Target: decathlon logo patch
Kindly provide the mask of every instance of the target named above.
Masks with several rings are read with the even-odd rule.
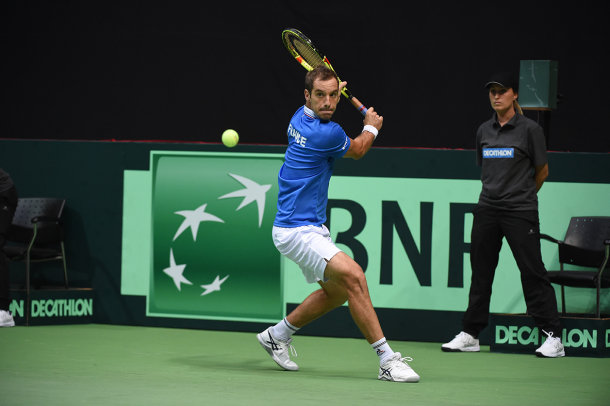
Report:
[[[514,148],[484,148],[483,151],[483,158],[514,158]]]

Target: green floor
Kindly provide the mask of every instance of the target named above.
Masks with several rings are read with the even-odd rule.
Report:
[[[492,354],[486,346],[481,353],[442,353],[438,343],[391,342],[393,349],[413,358],[411,364],[422,378],[418,384],[402,384],[377,381],[378,359],[364,340],[297,336],[293,343],[298,353],[299,372],[281,371],[259,345],[254,334],[104,325],[82,325],[77,326],[22,327],[0,328],[0,406],[28,405],[267,405],[426,405],[610,405],[610,359],[579,358],[541,359],[532,355]]]

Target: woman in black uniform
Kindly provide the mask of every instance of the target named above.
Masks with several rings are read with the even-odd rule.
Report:
[[[442,345],[442,351],[458,352],[480,351],[478,335],[488,324],[490,301],[494,276],[498,262],[503,238],[507,240],[520,271],[523,290],[528,312],[547,337],[543,345],[536,350],[536,355],[542,357],[561,357],[566,355],[560,338],[562,332],[554,289],[550,283],[541,257],[537,193],[548,175],[547,155],[543,130],[537,123],[523,116],[517,101],[519,84],[511,73],[503,72],[497,74],[486,84],[491,105],[495,112],[491,119],[481,125],[477,133],[477,165],[482,166],[482,189],[478,204],[474,210],[470,258],[472,270],[472,276],[468,308],[463,319],[463,331],[450,342]]]

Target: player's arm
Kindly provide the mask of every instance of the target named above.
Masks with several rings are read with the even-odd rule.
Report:
[[[371,126],[378,131],[380,130],[383,124],[383,117],[379,115],[375,112],[373,107],[370,107],[367,112],[364,121],[365,128],[361,134],[352,140],[350,137],[350,146],[344,157],[347,158],[352,158],[357,160],[363,157],[370,149],[375,139],[375,134],[370,131],[368,131],[366,126]]]
[[[543,164],[545,165],[541,165],[535,166],[535,174],[534,176],[536,184],[536,191],[538,192],[541,188],[544,182],[548,176],[549,172],[548,168],[548,164]]]

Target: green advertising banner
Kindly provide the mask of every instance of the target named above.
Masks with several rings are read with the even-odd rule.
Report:
[[[537,327],[532,318],[526,315],[506,314],[490,314],[490,327],[492,334],[492,338],[489,351],[494,352],[532,354],[546,339],[546,334]],[[591,318],[561,317],[561,322],[564,328],[561,339],[567,356],[595,357],[610,358],[610,319],[606,318],[599,319]]]
[[[11,302],[9,308],[14,318],[16,325],[27,325],[32,326],[47,325],[85,324],[93,322],[94,297],[95,295],[93,289],[87,288],[72,288],[70,289],[32,289],[28,295],[26,290],[17,289],[11,290]]]
[[[285,314],[287,304],[298,304],[319,285],[306,283],[298,266],[282,258],[273,245],[271,233],[277,202],[277,174],[283,162],[283,154],[206,153],[152,151],[151,171],[125,171],[122,283],[121,294],[147,296],[147,316],[271,322],[279,321]],[[472,209],[477,202],[481,187],[480,179],[427,179],[402,177],[334,176],[330,183],[327,225],[336,244],[359,263],[366,273],[373,305],[378,308],[444,311],[465,311],[471,275],[469,257]],[[607,215],[607,198],[610,194],[610,185],[604,183],[546,182],[539,194],[540,230],[562,240],[571,216],[583,215],[598,216]],[[503,244],[495,279],[490,311],[496,313],[524,313],[525,307],[519,273],[508,244]],[[589,312],[592,303],[590,291],[567,289],[566,293],[572,312]],[[541,241],[542,256],[548,270],[558,268],[557,245]],[[610,295],[602,295],[602,309],[610,306]]]
[[[275,214],[278,190],[276,178],[284,156],[270,155],[246,155],[191,153],[170,153],[154,152],[152,156],[152,242],[151,270],[148,297],[148,315],[154,316],[259,321],[279,320],[284,316],[280,255],[269,239]]]
[[[479,180],[354,177],[338,176],[332,178],[329,193],[329,227],[333,241],[360,264],[366,273],[368,286],[374,306],[384,308],[460,311],[466,310],[471,274],[469,253],[470,235],[473,218],[471,211],[477,201],[482,186]],[[546,182],[539,194],[540,230],[544,233],[563,240],[571,216],[581,215],[598,216],[608,215],[606,199],[610,196],[610,184]],[[491,312],[521,313],[526,311],[518,268],[509,247],[505,241],[500,254],[500,259],[495,276],[491,306]],[[318,287],[303,284],[299,268],[290,261],[285,262],[285,300],[289,303],[300,303],[305,296]],[[542,255],[547,269],[559,269],[557,245],[541,240]],[[591,291],[570,290],[570,296],[583,296],[577,300],[569,299],[572,311],[587,311],[591,304]],[[610,305],[610,295],[603,295],[602,307]]]

